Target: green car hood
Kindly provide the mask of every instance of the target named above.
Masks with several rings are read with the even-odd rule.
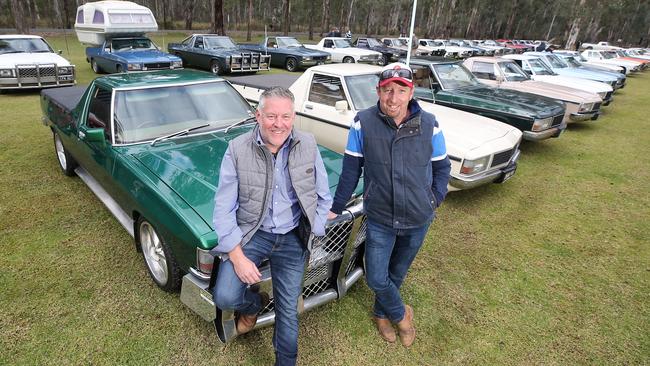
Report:
[[[499,88],[493,88],[480,86],[463,88],[448,91],[453,95],[453,104],[464,104],[484,109],[489,109],[498,110],[506,113],[533,118],[544,118],[557,115],[564,112],[564,107],[561,103],[549,98],[518,91]]]
[[[239,133],[230,132],[227,136],[220,132],[173,139],[132,155],[158,177],[191,207],[211,228],[214,205],[214,198],[218,184],[220,165],[228,146],[229,141],[246,131],[246,129],[238,129]],[[328,176],[330,191],[334,196],[342,165],[342,156],[326,148],[320,147],[323,160]]]

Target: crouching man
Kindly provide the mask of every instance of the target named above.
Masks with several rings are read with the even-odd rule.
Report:
[[[262,94],[256,114],[258,125],[252,130],[232,140],[221,164],[213,219],[219,242],[216,250],[222,253],[222,259],[213,292],[215,302],[219,308],[236,311],[236,326],[238,334],[246,333],[255,327],[258,313],[269,303],[269,294],[252,292],[249,286],[260,281],[261,277],[258,267],[267,257],[270,261],[275,311],[275,326],[273,340],[277,365],[295,365],[298,351],[298,302],[301,295],[303,274],[310,243],[308,239],[310,232],[317,236],[325,235],[325,222],[331,202],[326,172],[314,136],[293,129],[294,114],[294,97],[287,88],[273,87]]]

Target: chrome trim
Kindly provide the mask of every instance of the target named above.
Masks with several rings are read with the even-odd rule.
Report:
[[[558,136],[566,126],[564,122],[558,126],[554,127],[541,131],[537,132],[529,131],[523,131],[523,139],[530,141],[539,141],[547,139],[553,137]]]
[[[83,167],[79,166],[75,169],[75,172],[88,187],[108,209],[111,213],[133,238],[134,236],[134,221],[105,190],[96,179],[89,174]]]
[[[570,116],[570,121],[575,122],[583,121],[588,120],[593,120],[597,119],[597,116],[599,116],[601,112],[599,111],[595,111],[591,111],[586,113],[572,113]]]
[[[207,275],[201,272],[195,268],[194,267],[190,267],[188,272],[202,280],[207,281],[209,281],[211,277],[210,275]],[[219,258],[215,256],[215,260],[219,260]]]

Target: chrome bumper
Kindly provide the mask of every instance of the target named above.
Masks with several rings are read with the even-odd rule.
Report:
[[[570,121],[572,122],[576,122],[588,120],[597,120],[601,113],[599,110],[597,111],[593,111],[585,113],[572,113],[570,117]]]
[[[520,150],[516,150],[507,166],[491,171],[489,171],[484,174],[473,177],[468,177],[452,176],[449,183],[451,186],[460,190],[474,188],[486,184],[493,183],[502,183],[509,179],[514,173],[517,167],[517,162],[520,156]]]
[[[566,128],[566,122],[562,122],[561,124],[555,127],[552,127],[546,130],[537,132],[529,131],[523,131],[523,139],[530,141],[539,141],[547,139],[553,137],[559,137]]]
[[[327,221],[327,236],[315,239],[309,261],[306,265],[303,287],[304,312],[342,297],[346,294],[349,288],[363,276],[362,257],[365,243],[366,223],[362,202],[358,202],[333,220]],[[214,322],[216,332],[220,340],[225,343],[237,337],[234,311],[218,309],[213,301],[212,290],[218,269],[219,258],[215,258],[214,270],[210,278],[193,269],[183,277],[180,298],[183,303],[205,320]],[[273,294],[272,278],[269,265],[262,264],[260,271],[262,275],[262,281],[254,285],[257,290],[267,292],[272,298]],[[275,316],[273,309],[273,300],[270,305],[261,311],[254,328],[258,328],[274,324]]]

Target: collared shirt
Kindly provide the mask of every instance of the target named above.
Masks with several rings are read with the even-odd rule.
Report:
[[[301,213],[296,193],[291,183],[288,167],[289,150],[293,136],[293,131],[274,157],[274,176],[271,203],[262,221],[260,229],[267,232],[278,234],[284,234],[295,228],[298,224]],[[236,212],[238,208],[238,179],[230,150],[228,148],[221,163],[218,193],[219,201],[215,203],[214,220],[215,229],[218,235],[220,252],[228,252],[236,247],[241,242],[243,234],[236,221]],[[321,155],[317,152],[314,167],[316,179],[316,189],[318,202],[312,232],[317,236],[325,235],[325,224],[332,200],[329,188],[327,175]],[[256,140],[259,145],[264,145],[258,130]]]

